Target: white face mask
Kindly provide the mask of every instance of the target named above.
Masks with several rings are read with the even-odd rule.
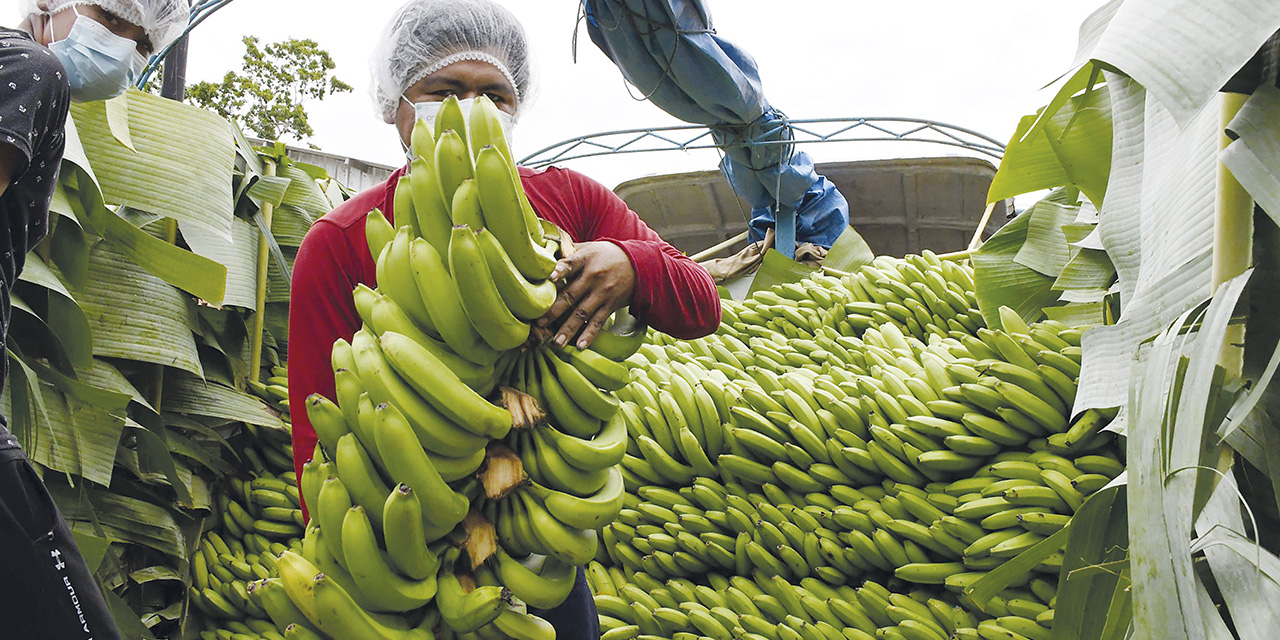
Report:
[[[64,39],[51,43],[48,48],[59,59],[67,73],[73,99],[80,102],[110,99],[123,93],[145,66],[146,58],[136,50],[136,44],[133,40],[114,34],[105,26],[93,19],[80,14],[73,7],[73,11],[77,16],[69,33]],[[48,21],[52,39],[52,20]]]
[[[403,96],[400,99],[414,107],[416,120],[425,122],[434,129],[435,123],[443,106],[444,101],[437,101],[411,102]],[[513,147],[513,132],[515,121],[512,115],[499,109],[498,114],[499,120],[509,147]],[[457,100],[464,116],[469,118],[470,114],[475,102],[474,98]],[[412,154],[406,147],[406,153],[410,161],[414,160]]]

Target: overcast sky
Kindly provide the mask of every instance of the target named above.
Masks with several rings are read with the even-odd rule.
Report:
[[[931,119],[970,128],[1007,142],[1021,116],[1048,102],[1042,87],[1066,71],[1075,53],[1079,24],[1102,0],[904,0],[869,2],[862,0],[705,0],[718,34],[745,49],[757,60],[768,101],[794,118],[897,116]],[[398,164],[403,159],[393,129],[374,116],[368,93],[368,52],[400,0],[236,0],[205,21],[192,34],[187,81],[215,80],[241,64],[243,35],[255,35],[269,42],[293,37],[314,39],[336,59],[338,76],[357,90],[309,105],[315,144],[326,151],[387,164]],[[681,124],[651,104],[633,99],[616,69],[580,30],[576,64],[571,53],[578,3],[573,0],[497,0],[520,17],[531,37],[539,83],[536,98],[515,130],[517,158],[567,138],[601,131]],[[610,159],[583,159],[568,164],[610,185],[644,175],[715,167],[716,155],[665,151]],[[850,143],[805,146],[817,161],[958,153],[954,148],[933,145]]]

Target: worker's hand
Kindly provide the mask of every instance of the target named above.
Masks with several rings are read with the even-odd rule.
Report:
[[[559,261],[550,277],[560,288],[559,295],[550,309],[537,323],[539,327],[555,331],[554,341],[562,347],[577,336],[575,346],[585,349],[589,346],[613,312],[630,304],[635,284],[635,271],[626,253],[611,242],[587,242],[576,245],[576,251],[572,256]]]

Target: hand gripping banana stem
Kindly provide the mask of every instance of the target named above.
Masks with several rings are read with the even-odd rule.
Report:
[[[503,301],[492,276],[475,234],[469,227],[460,225],[453,227],[448,258],[448,263],[459,293],[459,299],[472,325],[489,346],[499,352],[518,347],[528,340],[531,327],[512,314]]]
[[[532,235],[541,225],[531,225],[521,202],[521,194],[523,190],[514,171],[497,148],[489,147],[480,151],[476,159],[475,174],[480,190],[481,203],[490,229],[498,239],[513,262],[525,277],[531,281],[545,280],[554,268],[556,260],[534,241]]]
[[[491,438],[503,438],[512,427],[512,419],[509,411],[486,400],[466,385],[449,369],[447,364],[428,349],[406,336],[392,332],[382,334],[380,341],[381,348],[391,366],[442,414],[479,436]]]
[[[412,488],[422,502],[423,522],[429,540],[441,537],[464,519],[469,507],[469,500],[463,495],[456,492],[445,483],[416,439],[411,428],[403,415],[393,406],[384,404],[377,407],[378,423],[378,444],[391,477],[398,479]]]
[[[493,365],[499,354],[487,345],[473,327],[461,302],[458,287],[445,262],[447,251],[442,254],[430,243],[414,241],[410,247],[410,258],[413,277],[422,296],[431,301],[435,324],[446,344],[460,356],[478,365]]]

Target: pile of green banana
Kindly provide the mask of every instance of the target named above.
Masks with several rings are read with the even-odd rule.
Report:
[[[289,420],[288,389],[288,371],[286,366],[272,366],[271,375],[265,382],[247,381],[248,390],[282,413],[285,420]]]
[[[248,475],[227,478],[216,500],[217,526],[205,532],[191,558],[193,582],[189,591],[191,603],[205,616],[201,640],[246,640],[260,638],[279,640],[283,638],[265,612],[250,595],[256,582],[275,575],[275,557],[290,549],[301,549],[303,518],[293,465],[289,432],[246,425],[246,446],[236,449],[243,457]]]
[[[492,103],[481,97],[467,116],[452,97],[444,103],[434,129],[419,121],[410,141],[415,158],[394,192],[394,226],[376,209],[367,219],[367,239],[377,266],[377,289],[360,286],[352,294],[363,325],[350,341],[338,340],[331,350],[337,402],[316,393],[307,399],[307,412],[320,444],[301,477],[301,493],[311,516],[299,551],[283,553],[276,562],[278,575],[251,586],[251,596],[287,638],[357,639],[454,637],[553,640],[556,631],[535,612],[558,605],[569,595],[579,568],[598,555],[598,531],[621,511],[625,489],[619,465],[627,445],[627,432],[614,392],[630,383],[630,369],[622,363],[644,343],[645,327],[616,320],[588,350],[552,346],[530,324],[550,309],[558,289],[547,279],[564,247],[553,228],[537,219],[525,196]]]
[[[975,306],[970,269],[929,254],[883,259],[841,278],[818,273],[800,283],[757,292],[742,302],[725,301],[721,331],[696,341],[674,341],[656,334],[630,360],[634,381],[617,393],[629,438],[623,459],[624,507],[614,522],[601,528],[602,550],[588,570],[607,640],[634,638],[793,640],[885,638],[913,640],[956,638],[1048,639],[1062,553],[1054,554],[990,602],[975,603],[965,595],[965,587],[1063,527],[1088,496],[1123,471],[1115,438],[1103,430],[1112,416],[1092,409],[1069,421],[1079,373],[1081,330],[1048,320],[1029,325],[1010,309],[1000,309],[1001,328],[987,328]]]

